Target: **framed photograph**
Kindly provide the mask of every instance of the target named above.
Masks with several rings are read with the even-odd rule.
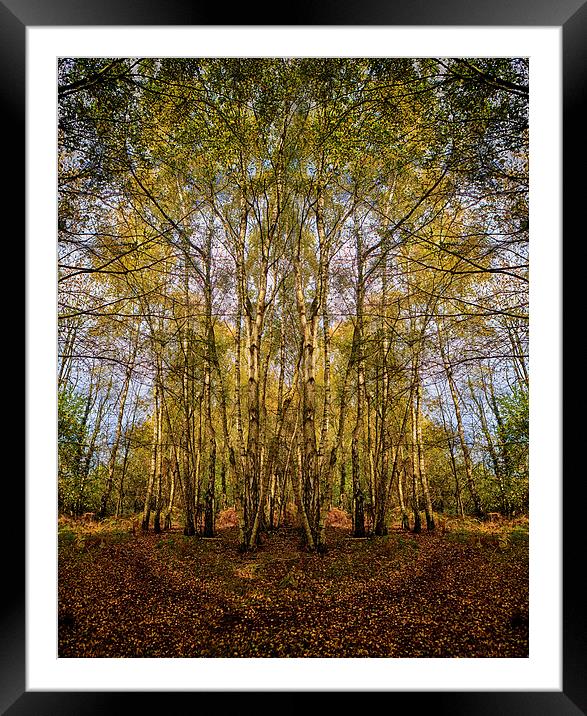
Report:
[[[585,686],[585,617],[581,599],[581,571],[571,567],[573,545],[582,543],[573,505],[577,505],[577,479],[567,475],[563,485],[563,449],[572,443],[565,424],[565,440],[562,434],[563,374],[563,214],[568,249],[571,216],[581,204],[580,187],[573,179],[577,170],[584,165],[585,148],[577,138],[582,136],[577,99],[585,94],[585,37],[587,35],[587,9],[576,0],[561,7],[533,7],[527,2],[491,6],[459,3],[413,9],[369,6],[360,9],[344,6],[315,8],[300,13],[292,25],[252,25],[239,8],[232,18],[234,25],[217,24],[222,12],[210,8],[183,7],[179,1],[155,8],[113,4],[113,7],[72,4],[65,0],[40,8],[28,0],[3,0],[0,5],[0,53],[4,67],[5,118],[10,136],[24,136],[21,128],[26,127],[26,153],[16,155],[15,170],[26,167],[26,199],[22,195],[23,182],[12,181],[8,189],[9,206],[22,206],[26,216],[26,343],[27,397],[26,400],[27,434],[26,435],[25,551],[21,565],[10,578],[11,591],[2,614],[2,678],[0,702],[4,714],[100,713],[106,710],[117,712],[133,705],[138,693],[144,692],[154,707],[169,705],[169,699],[186,692],[274,692],[392,691],[394,699],[453,714],[587,714],[587,687]],[[453,653],[449,647],[396,652],[370,648],[368,640],[357,637],[356,648],[332,652],[298,648],[255,651],[248,647],[241,652],[200,646],[202,658],[193,658],[194,651],[108,649],[108,639],[97,635],[77,644],[75,630],[67,631],[72,608],[58,610],[56,508],[64,515],[62,526],[81,554],[93,538],[106,555],[112,545],[92,532],[80,537],[76,525],[110,515],[120,517],[135,511],[139,521],[129,519],[126,531],[150,530],[151,508],[159,531],[159,517],[168,519],[170,527],[177,518],[177,535],[197,533],[203,540],[216,540],[212,514],[222,514],[215,500],[226,499],[226,514],[234,509],[238,517],[233,526],[235,543],[245,553],[257,550],[259,521],[273,529],[273,507],[255,506],[255,500],[283,489],[281,502],[276,498],[279,514],[287,521],[288,504],[291,504],[304,547],[309,553],[321,553],[325,534],[324,520],[342,519],[350,513],[353,536],[358,539],[387,538],[387,514],[378,512],[380,496],[387,489],[390,493],[395,475],[398,489],[397,519],[405,519],[408,534],[434,530],[434,515],[442,530],[452,530],[441,490],[429,497],[421,446],[422,428],[432,436],[435,428],[419,418],[422,403],[430,415],[435,411],[444,424],[443,405],[449,405],[449,420],[454,421],[454,445],[444,449],[447,467],[454,448],[462,462],[457,470],[453,456],[454,479],[457,481],[454,509],[463,517],[458,472],[461,471],[468,512],[487,528],[474,535],[457,531],[450,535],[452,542],[487,544],[498,562],[505,543],[528,539],[529,512],[529,611],[517,607],[515,584],[517,565],[511,575],[512,595],[502,599],[509,610],[507,632],[516,636],[503,650],[477,650],[466,647]],[[400,118],[374,113],[352,184],[347,177],[332,179],[337,167],[329,163],[326,170],[309,161],[305,179],[310,187],[296,206],[300,216],[282,224],[300,227],[296,254],[294,241],[284,229],[278,247],[269,248],[271,226],[280,226],[280,192],[286,193],[272,160],[254,160],[244,170],[232,199],[225,186],[210,184],[210,200],[186,211],[179,181],[171,191],[166,177],[154,192],[150,183],[153,172],[159,171],[161,123],[168,122],[168,137],[196,130],[181,124],[181,111],[177,109],[183,100],[186,108],[192,100],[187,96],[179,101],[182,90],[166,105],[158,86],[148,84],[152,61],[159,77],[185,72],[201,79],[203,72],[215,88],[210,95],[218,125],[209,118],[203,123],[194,115],[202,136],[207,132],[211,138],[203,151],[197,175],[184,175],[185,186],[208,180],[207,153],[218,151],[219,162],[228,165],[233,142],[242,140],[228,133],[224,145],[218,138],[230,123],[223,117],[225,98],[222,97],[226,73],[235,71],[230,58],[250,58],[238,68],[239,83],[261,86],[260,76],[275,58],[290,58],[286,74],[275,68],[267,70],[268,81],[282,88],[289,82],[305,88],[320,75],[334,71],[310,59],[340,58],[335,70],[348,81],[360,58],[378,58],[368,67],[373,84],[348,93],[360,105],[382,91],[389,79],[414,73],[414,86],[421,88],[422,78],[449,76],[459,85],[449,101],[438,100],[437,114],[451,129],[428,129],[414,91]],[[110,410],[104,441],[112,461],[104,460],[98,482],[101,494],[83,500],[57,489],[58,441],[63,440],[62,416],[83,414],[72,402],[64,408],[60,391],[59,420],[57,405],[59,278],[67,280],[79,274],[141,274],[143,269],[125,261],[122,249],[108,246],[109,226],[99,217],[103,206],[112,199],[109,212],[135,244],[139,233],[148,242],[155,236],[176,235],[176,241],[185,241],[187,249],[177,244],[179,257],[168,280],[179,290],[183,281],[188,296],[188,255],[198,255],[193,275],[202,287],[217,282],[209,294],[213,296],[194,309],[198,316],[209,315],[208,324],[203,317],[199,328],[207,336],[205,348],[197,370],[187,357],[181,331],[190,324],[184,307],[191,305],[187,298],[183,309],[157,303],[157,311],[142,301],[153,290],[147,283],[132,284],[143,325],[149,327],[149,338],[144,340],[145,367],[139,367],[141,388],[124,381],[124,370],[120,369],[120,382],[114,385],[120,411]],[[513,370],[522,384],[525,380],[527,401],[528,372],[533,381],[530,392],[529,451],[504,453],[499,459],[493,454],[490,431],[478,401],[494,399],[498,434],[506,439],[492,385],[486,387],[481,369],[461,372],[461,386],[454,386],[454,364],[451,364],[452,340],[457,350],[468,339],[463,338],[457,317],[452,323],[449,307],[460,305],[483,306],[483,285],[473,303],[465,291],[443,303],[445,286],[411,278],[414,264],[430,268],[430,261],[441,275],[451,274],[452,287],[457,280],[456,275],[502,273],[509,291],[508,279],[529,281],[530,350],[527,349],[527,333],[508,323],[513,354],[520,358]],[[357,420],[344,434],[343,404],[346,384],[340,377],[332,378],[342,397],[332,399],[332,424],[338,421],[341,436],[346,435],[350,481],[354,475],[351,502],[345,502],[344,476],[328,499],[318,493],[323,483],[330,485],[335,480],[311,480],[312,459],[322,465],[319,451],[305,438],[319,433],[318,427],[308,427],[314,398],[312,346],[318,348],[329,371],[335,356],[345,356],[345,331],[350,332],[347,340],[349,356],[355,346],[349,327],[354,325],[355,337],[360,314],[362,327],[363,311],[358,311],[360,292],[353,292],[351,321],[327,315],[343,306],[345,292],[364,270],[376,276],[365,304],[373,342],[379,334],[374,322],[393,327],[394,335],[400,335],[399,321],[409,319],[402,345],[411,346],[405,414],[412,416],[396,423],[404,427],[389,429],[390,440],[403,440],[405,424],[410,426],[411,438],[404,438],[406,451],[413,450],[412,462],[406,456],[403,470],[388,469],[392,476],[388,487],[382,477],[386,470],[386,448],[396,461],[404,448],[385,447],[386,426],[383,408],[373,410],[373,435],[371,434],[371,417],[361,418],[361,399],[370,411],[371,403],[391,390],[375,358],[369,365],[367,357],[347,364],[356,370],[356,407],[349,407],[349,420]],[[255,454],[254,434],[256,420],[250,391],[246,401],[249,422],[247,427],[248,446],[234,452],[228,434],[237,435],[241,419],[233,407],[227,410],[222,400],[232,378],[222,376],[223,356],[210,351],[213,312],[228,311],[233,318],[218,322],[219,346],[236,340],[239,353],[247,349],[248,362],[234,373],[247,385],[269,395],[275,393],[275,446],[281,436],[286,447],[273,458],[269,441]],[[66,112],[66,125],[74,126],[82,111],[92,113],[92,122],[113,122],[104,135],[108,137],[110,157],[94,155],[94,167],[99,166],[99,172],[124,172],[132,179],[128,194],[84,199],[75,207],[57,207],[57,185],[63,175],[63,165],[82,174],[85,169],[79,157],[86,150],[83,122],[72,131],[80,133],[63,139],[63,126],[58,130],[58,111]],[[170,341],[177,340],[177,356],[184,355],[177,392],[185,389],[189,369],[201,387],[199,437],[214,447],[200,447],[201,456],[215,478],[192,484],[186,480],[191,468],[184,468],[178,455],[191,438],[187,426],[174,413],[164,393],[175,394],[171,384],[164,390],[159,383],[159,368],[152,367],[165,359],[171,377],[178,358],[170,358]],[[142,86],[156,98],[141,110],[149,118],[157,101],[155,122],[144,121],[144,137],[138,140],[117,127],[116,92],[91,106],[83,99],[83,89],[117,67],[139,68]],[[456,151],[451,133],[461,113],[472,136],[481,119],[472,116],[467,93],[467,79],[475,79],[487,88],[499,89],[512,98],[502,105],[488,89],[484,111],[499,118],[495,124],[503,134],[495,134],[488,146],[499,147],[505,159],[500,160],[498,151],[490,160],[475,158],[474,142],[463,140]],[[467,249],[466,272],[461,262],[445,262],[455,252],[450,247],[451,230],[434,214],[438,206],[474,245],[472,228],[484,221],[483,236],[503,235],[508,237],[508,265],[504,268],[482,263],[486,259],[480,244]],[[143,410],[143,404],[156,406],[128,440],[160,445],[152,452],[138,448],[135,457],[127,447],[133,471],[152,469],[153,480],[133,494],[132,483],[124,489],[117,462],[121,460],[123,442],[131,431],[122,432],[126,395],[135,400],[135,411]],[[491,211],[487,194],[475,206],[473,189],[456,209],[463,196],[444,180],[450,169],[470,188],[486,178],[482,175],[490,163],[504,180],[496,195],[518,192],[516,172],[529,173],[529,206],[497,201]],[[405,160],[397,159],[397,167],[382,179],[387,163],[370,158],[364,148],[392,142],[399,122],[413,122],[420,134],[408,148],[412,154],[408,162],[417,169],[406,179]],[[85,228],[79,229],[79,237],[90,228],[103,238],[100,257],[71,266],[64,258],[80,250],[78,244],[57,256],[57,231],[67,233],[63,215]],[[494,457],[495,476],[498,484],[502,466],[518,460],[518,466],[511,469],[518,477],[529,457],[529,497],[522,487],[484,492],[482,501],[475,491],[475,481],[491,470],[491,457]],[[420,330],[420,344],[434,340],[435,369],[441,371],[445,396],[433,402],[431,390],[422,397],[419,386],[425,384],[413,376],[425,365],[424,355],[413,348]],[[415,290],[423,316],[414,317],[410,306],[402,319],[399,314],[382,315],[383,308],[373,308],[378,299],[382,307],[392,305],[385,298],[406,279],[408,305]],[[369,446],[379,439],[382,447],[376,449],[375,467],[371,466],[371,483],[365,478],[365,498],[358,478],[356,484],[353,451],[356,445]],[[324,407],[319,412],[327,426],[322,428],[322,439],[336,465],[336,449],[344,442],[325,418],[328,390],[321,366],[316,383]],[[174,561],[179,556],[187,559],[190,548],[180,539],[148,534],[150,548]],[[529,108],[529,151],[512,142],[510,147],[506,129],[508,122],[520,121],[524,101]],[[281,590],[302,594],[298,569],[278,562],[273,575]],[[398,221],[384,201],[400,174],[409,207]],[[235,239],[214,250],[213,239],[196,245],[185,230],[188,225],[211,237],[213,224]],[[251,245],[245,250],[239,263],[238,200],[245,217],[252,216],[250,226],[258,221],[258,230],[251,230]],[[271,383],[270,350],[254,357],[255,346],[262,342],[255,332],[260,325],[271,324],[271,338],[265,338],[275,349],[275,386]],[[389,269],[385,242],[418,237],[410,251],[396,250],[396,264],[401,263],[401,273]],[[488,446],[486,450],[487,466],[481,458],[476,461],[469,455],[465,433],[476,430]],[[137,365],[138,328],[134,352],[122,358],[111,345],[107,360],[129,367],[129,377]],[[459,391],[469,386],[467,402],[477,416],[475,426],[460,417]],[[246,590],[250,588],[260,568],[246,561],[236,570]],[[245,273],[259,259],[267,278],[249,291]],[[283,407],[288,388],[299,396],[298,418],[289,422]],[[153,326],[166,310],[180,338],[164,338],[161,326]],[[159,248],[141,255],[147,265],[169,266],[169,255],[159,255]],[[295,339],[291,343],[280,321],[292,323],[303,337],[299,359]],[[252,112],[257,120],[264,112],[271,114],[271,100],[264,93]],[[505,515],[518,521],[507,536],[492,524]],[[515,416],[521,411],[519,392],[500,404]],[[114,301],[125,301],[121,323],[132,327],[132,303],[115,295]],[[179,509],[174,517],[174,492],[177,483],[177,502],[197,505],[193,515]],[[234,469],[234,503],[226,498],[225,477]],[[343,152],[352,153],[353,143],[334,125],[325,135],[339,131]],[[361,243],[359,224],[369,224],[372,246]],[[268,189],[261,174],[268,168],[275,170],[276,184]],[[413,489],[413,526],[402,493]],[[102,297],[112,295],[97,282],[83,300],[93,301],[92,290]],[[248,493],[240,474],[261,475]],[[517,252],[518,237],[529,233],[529,262],[527,250]],[[373,380],[373,395],[361,398],[361,381]],[[106,598],[91,596],[95,609],[111,609]],[[313,243],[303,244],[314,231],[318,247],[316,257],[308,254]],[[10,515],[14,535],[22,535],[22,520]],[[395,544],[419,549],[416,539],[408,542],[398,533]],[[315,507],[307,490],[316,489],[316,505],[329,500],[329,510]],[[363,213],[347,208],[359,192],[364,192],[354,206],[369,206]],[[286,120],[296,127],[299,98]],[[96,211],[95,223],[78,214],[91,207]],[[342,575],[340,563],[328,562],[332,575]],[[112,378],[99,385],[106,396],[112,388]],[[90,595],[82,589],[74,596],[82,604]],[[434,234],[446,232],[446,243],[439,246]],[[353,114],[341,100],[340,118]],[[236,269],[222,270],[223,261],[234,260]],[[440,642],[443,625],[431,619]],[[188,489],[197,489],[200,496],[190,503]],[[216,300],[213,295],[222,296],[223,291],[239,299]],[[330,236],[339,231],[340,243],[334,248]],[[485,399],[475,392],[475,380],[483,387]],[[311,343],[321,324],[325,336]],[[297,171],[299,161],[288,154],[290,165]],[[133,216],[141,216],[142,229],[136,229]],[[518,649],[514,646],[517,634],[525,634]],[[241,319],[246,328],[246,340],[240,338]],[[475,625],[483,622],[483,615],[472,614]],[[252,368],[261,362],[261,381]],[[474,630],[461,643],[475,642]],[[336,186],[332,194],[315,187]],[[324,299],[330,285],[336,298]],[[326,280],[324,266],[335,266]],[[498,214],[507,203],[507,220]],[[99,317],[99,300],[90,313]],[[505,75],[499,69],[503,60],[509,68]],[[367,124],[363,115],[352,128]],[[182,159],[166,157],[167,166]],[[156,497],[157,483],[166,498]],[[210,569],[217,569],[218,560],[210,560]],[[298,72],[297,60],[308,60]],[[101,177],[96,180],[101,187],[109,183]],[[226,629],[238,629],[236,623],[225,624]],[[329,349],[330,336],[340,332]],[[387,355],[384,337],[380,355]],[[273,459],[280,469],[266,467]],[[104,572],[104,590],[111,589]],[[499,307],[505,316],[512,306]],[[318,121],[310,131],[322,131]],[[83,554],[76,569],[84,569]],[[132,212],[125,209],[125,200],[133,206]],[[256,310],[248,298],[257,297]],[[68,453],[59,452],[60,465]],[[430,452],[430,463],[434,464],[436,453]],[[406,570],[413,556],[405,556]],[[164,638],[156,630],[152,640]],[[175,287],[164,294],[173,298]],[[426,188],[417,193],[418,181]],[[123,344],[131,347],[133,335]],[[68,640],[58,633],[75,635]],[[333,251],[323,263],[324,252]],[[287,435],[291,436],[291,447],[287,448]],[[487,326],[477,331],[486,336]],[[218,617],[212,608],[210,620]],[[278,199],[268,200],[272,191]],[[504,221],[509,229],[502,235]],[[92,643],[103,645],[93,651]],[[224,428],[224,442],[218,436]],[[374,559],[388,558],[374,553]],[[222,478],[222,498],[218,487]],[[273,142],[268,129],[267,142]],[[337,414],[333,407],[340,400]],[[176,66],[168,62],[181,59]],[[79,104],[76,93],[81,88]]]

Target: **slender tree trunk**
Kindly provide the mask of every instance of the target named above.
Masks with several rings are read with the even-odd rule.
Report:
[[[260,367],[261,343],[266,307],[266,295],[268,275],[268,264],[265,256],[261,262],[256,309],[252,306],[249,299],[245,295],[246,315],[246,345],[248,360],[248,409],[247,468],[244,477],[244,490],[243,527],[245,540],[244,547],[249,550],[256,548],[257,534],[252,533],[258,510],[264,508],[263,500],[265,496],[262,484],[261,438],[260,414],[261,410],[260,399]]]
[[[425,464],[424,451],[422,435],[421,391],[421,383],[418,374],[415,391],[416,409],[415,413],[416,425],[416,435],[418,458],[418,470],[424,501],[426,521],[428,531],[433,531],[435,527],[431,498]]]
[[[364,497],[361,476],[360,445],[360,439],[362,428],[363,388],[364,377],[362,363],[359,358],[357,374],[357,411],[355,425],[352,433],[351,444],[351,461],[353,492],[353,533],[355,537],[364,537],[366,532],[365,528]]]
[[[156,377],[154,391],[153,433],[151,453],[151,468],[145,496],[142,518],[142,531],[148,531],[150,524],[150,517],[152,508],[153,490],[156,483],[157,473],[159,446],[159,426],[158,422],[159,416],[159,405],[161,398],[158,377]]]
[[[157,437],[156,472],[155,485],[156,483],[156,495],[154,521],[154,532],[158,534],[162,531],[161,524],[162,500],[163,478],[164,463],[163,458],[163,439],[162,400],[160,399],[157,408],[157,424],[158,428]]]
[[[483,381],[485,393],[488,397],[488,401],[497,424],[497,432],[498,444],[497,448],[499,452],[501,469],[504,483],[504,489],[507,493],[508,485],[512,477],[513,469],[509,443],[504,438],[504,430],[505,426],[501,410],[495,392],[493,381],[490,376],[488,387],[485,381]],[[511,506],[508,501],[507,514],[511,514]]]
[[[387,412],[389,393],[388,371],[387,364],[388,340],[384,332],[380,353],[381,373],[380,416],[378,436],[379,450],[379,476],[375,487],[374,512],[375,516],[374,525],[374,535],[381,536],[387,534],[386,518],[387,512],[387,499],[389,492],[388,485],[393,481],[393,473],[388,477],[389,468],[387,430]],[[386,291],[383,289],[383,297],[385,301]],[[385,325],[382,330],[385,331]],[[384,288],[386,283],[384,280]]]
[[[445,350],[443,340],[440,324],[438,324],[438,333],[439,345],[442,358],[453,403],[459,438],[464,461],[467,485],[473,503],[476,516],[482,519],[486,516],[477,490],[473,474],[473,466],[469,448],[466,439],[459,402],[459,398],[453,376],[452,369]]]
[[[195,533],[194,517],[193,508],[194,504],[193,495],[193,485],[187,464],[187,460],[189,456],[188,448],[182,449],[183,446],[177,446],[175,442],[170,415],[167,406],[167,402],[163,400],[168,432],[171,438],[171,456],[173,464],[172,471],[172,489],[177,478],[183,502],[184,524],[184,535],[192,537]],[[173,501],[170,494],[170,503],[172,509],[173,507]],[[183,474],[182,472],[181,455],[183,455]]]
[[[518,327],[510,320],[506,319],[506,328],[512,351],[514,369],[520,383],[524,385],[528,390],[529,382],[529,375],[521,339],[519,334]]]
[[[68,385],[73,363],[74,346],[78,331],[78,319],[68,319],[66,323],[66,334],[61,348],[60,348],[58,380],[58,387],[61,389]],[[62,321],[59,325],[63,325]]]
[[[322,548],[323,526],[321,522],[321,499],[315,419],[316,409],[316,371],[317,349],[317,332],[320,303],[320,298],[317,294],[308,312],[303,291],[299,257],[294,263],[294,270],[296,289],[296,301],[303,342],[301,365],[301,392],[303,457],[301,465],[302,493],[304,508],[312,533],[311,548]]]
[[[404,484],[406,477],[405,462],[401,470],[398,475],[398,498],[400,506],[402,529],[408,532],[410,527],[409,522],[409,517],[404,498]]]
[[[294,470],[294,487],[297,505],[307,548],[312,551],[315,549],[314,536],[308,517],[306,510],[303,492],[303,452],[302,447],[298,447],[297,452],[297,470]]]
[[[387,508],[391,485],[393,481],[394,469],[389,476],[388,437],[387,413],[389,396],[389,379],[388,356],[390,345],[388,333],[388,304],[387,239],[382,241],[381,289],[380,322],[381,341],[379,351],[379,361],[376,384],[377,393],[376,404],[380,406],[380,412],[376,412],[376,430],[378,450],[378,456],[375,473],[377,477],[374,492],[374,532],[377,537],[387,534]]]
[[[502,514],[509,515],[510,509],[505,488],[504,479],[501,462],[488,425],[485,409],[481,400],[477,396],[470,378],[468,382],[471,396],[478,409],[478,413],[480,420],[481,428],[487,444],[487,448],[493,468],[493,473],[500,493],[501,507]]]
[[[340,468],[340,477],[339,500],[339,505],[342,510],[346,509],[346,464],[343,459]]]
[[[77,516],[82,514],[83,487],[85,482],[86,476],[84,454],[87,447],[81,439],[77,447],[75,474],[78,476],[78,487],[72,508],[72,513]],[[90,383],[82,420],[82,428],[81,433],[84,437],[86,434],[90,413],[96,398],[92,380]],[[93,438],[94,443],[97,436],[97,431],[96,429]]]
[[[167,466],[166,471],[169,478],[169,497],[165,513],[164,522],[164,530],[167,531],[171,530],[172,526],[172,519],[175,497],[175,490],[177,470],[177,464],[173,459],[173,450],[170,450],[170,454],[166,458],[166,462]]]
[[[366,449],[368,469],[368,495],[369,501],[367,507],[367,512],[369,516],[369,525],[374,526],[374,510],[376,503],[376,457],[374,454],[375,449],[373,443],[372,417],[371,416],[372,412],[371,408],[373,400],[365,388],[366,402],[366,410],[364,413],[364,419],[366,423]]]
[[[416,534],[421,532],[420,503],[419,499],[418,478],[419,464],[418,457],[417,436],[416,409],[414,392],[414,385],[410,394],[411,411],[411,481],[412,505],[414,520],[414,525],[413,530]]]
[[[206,318],[205,328],[206,338],[206,353],[204,369],[204,390],[205,432],[207,445],[208,461],[207,481],[204,498],[204,523],[203,536],[208,537],[214,536],[216,467],[217,449],[216,434],[212,417],[212,388],[211,384],[212,366],[216,357],[215,336],[212,319],[212,304],[213,300],[211,271],[212,249],[212,234],[209,230],[206,247],[205,280],[204,292],[205,296]]]
[[[86,484],[89,478],[92,460],[96,449],[96,443],[103,427],[104,413],[111,393],[113,382],[111,377],[102,400],[98,404],[93,430],[86,451],[80,479],[79,489],[77,498],[78,514],[83,512]]]
[[[353,533],[355,537],[365,537],[364,500],[364,493],[362,485],[359,443],[362,431],[363,415],[363,404],[365,393],[365,373],[363,357],[363,309],[365,288],[363,270],[363,249],[362,238],[359,230],[357,230],[356,239],[356,252],[357,270],[355,330],[353,342],[353,347],[356,351],[356,418],[351,440],[351,458],[353,493]]]
[[[101,498],[100,507],[98,515],[101,520],[106,516],[108,502],[114,483],[114,477],[120,441],[122,433],[126,402],[134,368],[134,364],[138,343],[138,334],[134,344],[126,372],[123,386],[120,397],[119,409],[113,444],[109,461],[107,477],[104,489]]]

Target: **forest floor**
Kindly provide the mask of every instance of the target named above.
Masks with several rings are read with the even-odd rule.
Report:
[[[133,533],[122,520],[90,525],[59,519],[58,629],[59,657],[528,657],[528,521],[477,524],[474,520],[454,520],[432,533],[413,534],[395,529],[384,537],[353,540],[348,529],[327,527],[328,551],[322,556],[301,551],[298,532],[290,527],[268,535],[255,553],[241,554],[237,551],[238,530],[233,526],[219,530],[215,539],[184,537],[179,528],[159,535]]]

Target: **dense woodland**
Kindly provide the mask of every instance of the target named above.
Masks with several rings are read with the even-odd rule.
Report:
[[[238,517],[238,545],[248,554],[294,510],[304,544],[309,553],[327,548],[326,517],[333,507],[349,514],[353,536],[385,535],[393,526],[417,532],[434,530],[440,516],[517,517],[528,512],[528,62],[520,58],[416,59],[228,59],[61,59],[58,74],[59,113],[58,340],[59,457],[58,504],[61,515],[139,516],[141,530],[161,532],[177,526],[187,535],[214,536],[219,513],[232,508]]]

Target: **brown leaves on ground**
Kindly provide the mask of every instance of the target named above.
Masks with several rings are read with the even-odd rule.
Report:
[[[332,527],[350,530],[352,529],[352,521],[350,515],[343,510],[336,508],[331,508],[326,516],[325,525],[328,527]]]
[[[346,529],[327,527],[328,551],[324,556],[301,551],[299,532],[288,528],[266,536],[256,553],[239,554],[237,550],[238,529],[232,526],[219,531],[216,541],[185,537],[178,531],[134,535],[127,530],[61,526],[59,562],[59,657],[528,657],[528,555],[527,524],[486,528],[463,522],[432,533],[412,534],[396,531],[383,538],[353,540]]]
[[[216,527],[219,531],[230,527],[234,527],[238,526],[238,516],[237,512],[235,508],[227,508],[229,509],[222,510],[219,514],[216,521]]]

